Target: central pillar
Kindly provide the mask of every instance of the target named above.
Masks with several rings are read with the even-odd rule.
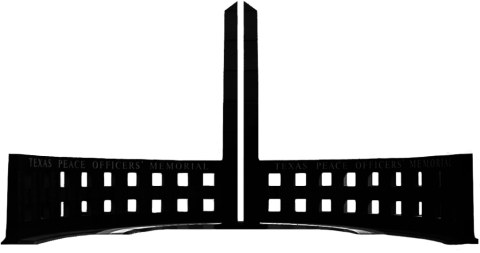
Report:
[[[258,168],[259,155],[258,150],[259,112],[258,54],[258,18],[257,11],[246,2],[237,1],[225,10],[225,18],[224,48],[223,119],[223,139],[222,160],[224,172],[219,180],[223,180],[222,193],[222,225],[215,226],[215,230],[268,230],[266,225],[261,226],[258,213],[260,195],[258,191],[259,187],[268,181],[259,177]]]
[[[259,74],[258,70],[259,66],[259,56],[258,52],[259,48],[258,37],[258,13],[252,6],[243,1],[243,32],[242,37],[243,45],[242,60],[243,69],[242,73],[243,91],[243,181],[243,222],[244,230],[268,230],[268,225],[260,225],[260,209],[267,206],[261,202],[263,195],[268,193],[260,191],[267,182],[267,177],[262,179],[259,166],[259,147],[258,134],[260,129],[259,122]]]
[[[222,167],[218,179],[218,186],[221,187],[221,202],[219,208],[221,215],[222,224],[214,227],[214,230],[224,231],[228,230],[237,231],[242,209],[241,203],[242,197],[241,187],[242,169],[241,129],[242,120],[241,116],[240,83],[240,69],[239,64],[240,58],[239,54],[240,48],[239,25],[239,2],[237,1],[225,10],[225,31],[223,37],[223,77],[222,138],[223,144],[221,161]]]

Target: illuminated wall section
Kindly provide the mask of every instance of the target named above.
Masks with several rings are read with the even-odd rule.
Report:
[[[139,225],[164,224],[195,222],[220,222],[221,199],[220,195],[221,189],[218,184],[219,161],[194,159],[186,160],[117,159],[84,157],[61,157],[11,154],[9,158],[8,177],[8,208],[7,231],[8,241],[15,243],[19,239],[65,231],[75,231]]]
[[[478,202],[478,173],[475,173],[472,153],[446,156],[406,157],[390,158],[293,160],[260,160],[261,168],[259,175],[263,182],[263,188],[257,193],[264,198],[258,208],[264,222],[281,222],[329,224],[398,230],[432,232],[455,236],[461,235],[472,237],[476,228],[474,224],[478,224],[478,213],[474,211],[474,203]]]

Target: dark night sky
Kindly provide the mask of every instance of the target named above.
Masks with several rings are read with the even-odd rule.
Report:
[[[260,137],[262,158],[309,158],[338,156],[338,152],[353,157],[374,153],[380,156],[394,154],[439,154],[448,150],[460,152],[472,142],[473,130],[477,124],[473,117],[473,92],[466,86],[471,68],[463,58],[469,45],[458,46],[466,35],[450,26],[442,30],[430,30],[428,36],[421,33],[421,29],[392,28],[385,24],[371,25],[367,33],[354,33],[355,29],[340,22],[324,22],[308,16],[293,22],[274,13],[264,13],[260,23]],[[216,144],[221,138],[222,57],[220,43],[198,40],[193,48],[188,42],[193,37],[182,30],[166,27],[161,36],[146,32],[152,27],[143,26],[141,30],[131,29],[132,36],[120,39],[121,33],[112,29],[99,46],[91,47],[88,54],[66,49],[84,44],[85,40],[72,42],[50,29],[51,37],[43,36],[51,41],[62,39],[63,43],[53,44],[31,38],[18,39],[22,49],[17,64],[17,80],[8,96],[16,103],[8,109],[6,127],[11,137],[8,146],[14,152],[23,152],[30,147],[96,147],[107,154],[135,153],[167,157],[180,156],[184,158],[212,158],[216,156]],[[157,47],[167,33],[179,39],[161,48]],[[203,35],[208,32],[200,21],[188,30]],[[420,36],[420,43],[409,43]],[[437,48],[443,48],[441,55],[435,53]],[[218,61],[205,61],[212,58],[212,53]],[[93,33],[101,29],[83,30]],[[344,27],[349,27],[349,32],[342,32]],[[212,31],[212,36],[222,36]]]
[[[266,151],[269,157],[280,153],[314,158],[316,153],[341,151],[354,154],[372,152],[379,154],[436,154],[455,149],[460,151],[474,143],[472,136],[478,125],[474,116],[474,103],[476,99],[470,87],[473,69],[468,59],[473,39],[462,21],[445,18],[436,23],[420,15],[416,18],[394,17],[394,12],[388,17],[369,16],[313,15],[290,16],[287,20],[280,14],[269,14],[267,19],[263,14],[260,27],[269,27],[260,31],[260,109],[263,138],[265,143],[275,143]],[[275,38],[275,47],[268,43],[269,38]]]

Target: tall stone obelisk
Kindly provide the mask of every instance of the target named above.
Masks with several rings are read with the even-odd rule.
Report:
[[[238,0],[225,10],[225,29],[223,37],[223,87],[222,134],[223,145],[221,163],[222,165],[221,172],[219,172],[218,185],[221,189],[221,204],[218,208],[221,214],[222,225],[218,225],[213,228],[216,230],[237,230],[241,212],[241,181],[242,175],[241,124],[240,77],[240,41],[239,30],[240,26],[239,7],[240,4]]]
[[[223,129],[222,170],[226,171],[219,180],[223,180],[222,191],[222,226],[215,226],[215,230],[267,230],[267,225],[260,226],[258,216],[258,186],[265,182],[254,173],[258,168],[259,155],[258,148],[259,113],[258,53],[258,18],[257,11],[246,2],[237,1],[225,10],[224,56],[223,91]],[[243,222],[238,223],[241,217]],[[225,184],[226,180],[230,183]]]
[[[258,136],[260,127],[259,122],[259,58],[258,27],[258,14],[257,10],[243,0],[243,25],[242,43],[243,50],[242,54],[243,60],[240,64],[243,64],[242,78],[243,84],[243,99],[242,103],[243,109],[243,175],[242,179],[243,203],[243,216],[244,230],[267,230],[267,225],[260,225],[259,213],[259,209],[262,205],[261,200],[261,196],[266,193],[259,191],[267,182],[267,178],[261,178],[259,172],[259,145]]]

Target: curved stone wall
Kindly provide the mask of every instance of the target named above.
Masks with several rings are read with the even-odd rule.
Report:
[[[478,172],[474,170],[473,158],[470,153],[446,156],[400,157],[388,158],[346,159],[288,160],[260,160],[263,185],[259,186],[261,198],[259,209],[262,213],[262,222],[308,223],[346,225],[365,227],[440,233],[453,236],[463,235],[472,236],[478,229],[478,213],[475,214],[474,203],[478,202]]]
[[[231,197],[236,193],[236,185],[231,183],[229,172],[235,170],[225,168],[226,162],[220,161],[185,161],[108,159],[49,157],[11,154],[9,158],[9,178],[7,236],[3,243],[36,243],[60,236],[94,233],[114,228],[182,223],[205,223],[230,224],[236,219],[236,199]]]
[[[469,238],[478,233],[478,208],[479,174],[475,167],[472,153],[444,156],[403,157],[385,158],[293,160],[260,160],[260,169],[254,173],[259,176],[256,182],[245,181],[244,187],[255,187],[258,193],[255,197],[261,222],[326,224],[439,233],[455,237],[462,235]],[[158,224],[221,222],[230,211],[220,192],[229,191],[227,175],[232,172],[227,169],[221,170],[219,160],[175,160],[119,159],[84,157],[59,157],[11,154],[8,161],[7,184],[8,193],[7,198],[6,241],[16,243],[19,239],[56,232]]]

